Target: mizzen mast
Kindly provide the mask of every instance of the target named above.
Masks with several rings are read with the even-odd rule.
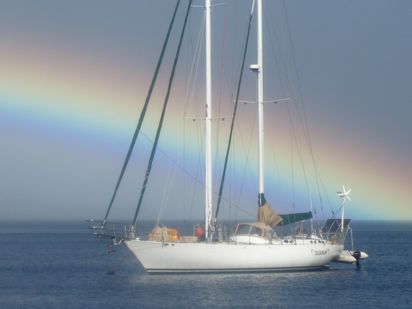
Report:
[[[205,234],[207,240],[211,240],[212,224],[212,212],[213,204],[212,206],[213,193],[212,170],[212,94],[211,71],[211,0],[205,0],[205,6],[206,30],[205,28],[206,40],[205,44],[206,46],[206,105],[205,138],[206,140],[205,153],[205,203]]]
[[[259,135],[258,139],[259,147],[259,197],[258,195],[259,206],[263,206],[266,201],[264,195],[264,130],[264,108],[263,104],[264,100],[263,95],[263,49],[262,26],[262,0],[257,0],[257,28],[258,32],[257,37],[257,55],[258,61],[256,70],[258,81],[258,129]]]

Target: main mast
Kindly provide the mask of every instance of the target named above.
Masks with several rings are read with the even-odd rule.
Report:
[[[258,56],[257,71],[256,69],[258,80],[258,126],[259,136],[258,140],[259,144],[259,193],[258,198],[259,206],[263,206],[266,201],[264,195],[264,121],[263,90],[263,50],[262,27],[262,0],[257,0],[257,12],[258,16],[257,21],[257,52]]]
[[[205,177],[205,223],[205,232],[206,240],[211,240],[212,218],[212,200],[213,196],[212,175],[212,126],[212,95],[211,72],[211,0],[205,0],[206,36],[206,106],[205,137],[206,141],[205,154],[205,170],[206,168]]]

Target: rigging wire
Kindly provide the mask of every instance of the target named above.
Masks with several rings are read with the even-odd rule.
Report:
[[[243,171],[241,179],[241,183],[237,203],[240,204],[241,196],[245,183],[246,174],[250,172],[250,179],[255,182],[254,183],[254,187],[258,186],[257,180],[250,163],[250,153],[252,148],[251,145],[254,139],[254,136],[256,136],[257,118],[257,114],[258,112],[256,108],[255,110],[255,117],[253,117],[254,120],[252,126],[252,130],[250,130],[248,146],[246,148],[244,139],[242,138],[241,140],[243,148],[246,152],[245,167],[242,169]]]
[[[189,1],[186,13],[182,30],[180,37],[178,46],[173,64],[173,66],[170,77],[161,115],[158,126],[154,142],[146,171],[145,176],[140,195],[139,199],[133,219],[132,228],[134,228],[136,224],[137,218],[142,202],[151,170],[153,161],[155,154],[161,131],[165,114],[169,99],[173,82],[177,64],[179,57],[182,43],[184,35],[191,6],[192,0]]]
[[[195,86],[198,75],[197,73],[199,68],[200,62],[201,47],[203,40],[204,32],[204,28],[205,18],[203,18],[202,23],[200,27],[200,31],[198,33],[196,42],[193,55],[194,54],[193,58],[189,72],[187,85],[185,93],[184,118],[183,125],[183,154],[184,162],[186,162],[186,121],[188,117],[187,113],[189,104],[193,99],[195,91]],[[186,196],[186,177],[184,177],[184,191],[183,195]],[[196,172],[197,173],[196,178],[198,177],[200,163],[198,161]],[[186,199],[184,199],[184,213],[186,216]],[[190,205],[193,205],[193,201],[196,190],[196,186],[193,193],[192,202]],[[193,206],[188,210],[191,212]]]
[[[269,37],[269,42],[273,51],[274,67],[279,69],[273,71],[278,73],[279,82],[281,95],[283,97],[287,97],[288,89],[290,89],[290,82],[289,77],[286,66],[282,60],[281,62],[282,54],[281,49],[276,49],[275,46],[282,46],[279,41],[279,38],[276,32],[277,27],[274,26],[271,21],[275,19],[270,16],[271,9],[264,11],[265,15],[265,22],[269,24],[266,28],[269,32],[268,39]],[[290,146],[291,179],[291,185],[292,207],[295,212],[296,209],[295,184],[294,176],[295,176],[294,148]],[[293,146],[293,136],[296,140],[294,124],[290,114],[289,104],[284,104],[285,107],[289,115],[289,132],[290,142]],[[286,81],[284,80],[281,70],[283,70]],[[275,153],[273,150],[273,156],[275,159]],[[271,40],[273,36],[275,43]]]
[[[204,181],[200,180],[197,172],[196,177],[190,172],[186,169],[175,159],[165,151],[159,147],[158,147],[157,151],[164,156],[164,157],[175,165],[184,173],[200,186],[204,187]],[[254,216],[251,213],[239,206],[241,201],[234,203],[230,200],[222,196],[222,200],[240,211],[250,216]],[[251,149],[250,144],[253,139],[252,137],[256,130],[256,122],[254,122],[248,149]],[[143,132],[141,132],[142,137],[143,137],[148,141],[153,144],[155,142],[150,138]],[[244,169],[244,173],[243,180],[244,180],[246,172],[248,171],[252,174],[251,170],[249,165],[249,169]],[[249,154],[251,153],[247,152],[247,156],[246,163],[249,163]],[[217,193],[215,192],[212,194],[216,195]],[[200,166],[200,159],[198,163]],[[239,198],[240,200],[240,195]]]
[[[310,205],[310,210],[316,214],[316,210],[313,209],[313,205],[311,189],[309,182],[308,172],[305,165],[305,161],[303,152],[302,139],[298,136],[294,121],[292,116],[290,106],[286,105],[287,112],[290,126],[290,130],[291,144],[294,145],[300,162],[304,180],[306,188],[308,192],[308,198]],[[293,150],[291,151],[292,175],[292,182],[293,208],[296,209],[295,205],[294,180],[294,173]],[[291,83],[286,64],[281,68],[283,68],[285,75],[287,84],[287,88],[291,91]],[[279,76],[280,82],[283,93],[285,91],[285,86],[282,78],[280,73]],[[274,30],[274,36],[277,46],[280,46],[279,41],[279,37]],[[282,62],[276,57],[277,53],[275,53],[275,61],[280,68]],[[292,102],[297,110],[297,107],[295,101]],[[273,49],[274,49],[273,42],[270,40]],[[267,18],[270,22],[273,18]],[[281,49],[277,52],[281,55]],[[269,30],[272,28],[268,26]],[[295,70],[295,71],[297,75],[297,70]],[[297,112],[299,114],[298,109]],[[305,128],[302,129],[305,130]]]
[[[169,39],[171,31],[173,27],[178,8],[180,4],[180,0],[178,0],[168,29],[158,61],[156,67],[149,89],[144,105],[139,118],[138,123],[133,136],[119,176],[111,199],[109,205],[102,223],[103,227],[105,225],[117,193],[119,187],[123,177],[136,142],[138,136],[150,101],[153,90],[157,80],[158,75],[164,56],[165,51],[168,44]]]
[[[169,200],[172,190],[176,176],[178,166],[174,164],[172,170],[169,170],[169,173],[165,188],[163,191],[162,197],[160,203],[160,207],[156,223],[156,226],[159,225],[162,216],[166,205],[166,201]]]
[[[218,104],[217,119],[218,119],[217,123],[217,127],[215,135],[216,135],[216,144],[214,156],[213,160],[215,163],[213,175],[218,170],[220,166],[217,165],[220,164],[219,155],[220,139],[219,139],[221,127],[221,119],[223,122],[226,118],[220,115],[222,115],[221,111],[222,107],[222,100],[223,84],[225,65],[224,53],[226,49],[225,43],[227,39],[227,16],[228,15],[224,14],[223,27],[223,32],[220,45],[222,46],[220,53],[219,76],[220,83],[219,84]]]
[[[307,136],[308,144],[312,161],[314,166],[315,177],[318,193],[322,213],[323,215],[323,200],[321,195],[320,184],[320,177],[319,172],[315,158],[310,131],[309,132],[309,128],[306,111],[304,103],[304,99],[303,92],[297,67],[295,50],[290,29],[287,8],[284,0],[282,0],[282,6],[285,13],[286,27],[288,35],[289,42],[291,49],[293,64],[297,80],[300,101],[303,113],[303,118]]]
[[[294,142],[299,159],[302,167],[305,184],[308,191],[310,204],[312,205],[312,199],[311,188],[308,179],[308,172],[306,168],[305,169],[302,140],[306,140],[311,158],[320,204],[322,213],[323,213],[323,204],[321,195],[319,182],[321,181],[315,159],[309,131],[309,127],[303,102],[303,92],[301,86],[300,80],[295,57],[294,49],[285,3],[282,1],[285,20],[284,22],[291,52],[288,53],[292,55],[292,64],[294,73],[299,89],[299,95],[298,100],[301,105],[301,111],[295,101],[292,101],[303,129],[303,135],[307,137],[299,138],[298,137],[293,118],[291,115],[291,111],[288,105],[286,105],[290,126],[290,131],[291,137]],[[275,53],[275,61],[278,67],[284,70],[288,90],[292,92],[290,77],[288,73],[288,69],[286,65],[281,66],[281,62],[278,60],[277,53]],[[279,77],[282,90],[285,91],[282,77],[280,74]],[[276,44],[280,46],[276,32],[274,32],[274,36],[277,43]],[[294,183],[294,172],[292,169],[292,182]],[[291,153],[291,159],[293,165],[293,153]],[[295,194],[292,191],[293,199],[295,199]],[[270,22],[273,18],[267,18]],[[270,40],[272,47],[273,49],[273,42]],[[316,215],[316,209],[313,209],[313,210]],[[270,32],[271,28],[272,27],[268,27]],[[281,54],[281,50],[279,50],[279,54]]]
[[[204,152],[204,143],[200,142],[203,140],[204,136],[201,131],[200,126],[201,125],[197,125],[196,128],[196,132],[198,137],[197,140],[199,144],[199,153],[197,158],[196,171],[196,175],[195,179],[199,180],[200,169],[201,171],[201,166],[204,160],[202,160],[202,155]],[[198,186],[195,186],[193,191],[192,193],[190,205],[191,205],[189,215],[190,218],[192,212],[195,199],[197,192],[197,190]],[[200,181],[197,182],[201,184],[204,186],[204,183]]]
[[[295,145],[297,154],[301,164],[304,175],[305,184],[307,189],[309,193],[309,200],[311,203],[311,198],[309,182],[307,180],[306,172],[304,163],[304,159],[302,153],[302,148],[301,141],[298,137],[293,118],[291,114],[291,109],[287,103],[285,106],[288,116],[290,126],[289,128],[289,132],[291,140],[291,145]],[[286,65],[281,65],[285,62],[279,59],[282,53],[280,48],[274,54],[275,65],[280,69],[284,71],[286,82],[286,86],[281,74],[279,72],[279,77],[282,94],[286,96],[286,87],[291,91],[291,84],[290,79]],[[294,192],[295,183],[294,155],[293,148],[295,147],[291,147],[291,165],[292,187],[292,193],[293,209],[296,209],[295,204],[296,206],[295,191]],[[271,34],[269,37],[269,41],[271,45],[273,50],[275,51],[275,46],[281,46],[281,45],[277,34],[275,30],[272,35],[271,29],[277,29],[271,25],[268,29]],[[270,17],[265,19],[270,23],[273,18]],[[276,43],[274,44],[270,38],[274,37]],[[292,102],[294,105],[295,103],[293,100]]]
[[[203,16],[201,25],[197,37],[193,59],[190,72],[188,81],[188,85],[185,96],[184,120],[185,124],[187,119],[191,119],[196,124],[195,129],[192,133],[196,136],[196,140],[198,144],[198,149],[200,149],[197,157],[196,168],[196,174],[197,175],[193,176],[189,173],[185,171],[185,173],[195,179],[197,184],[201,184],[202,183],[198,180],[201,168],[202,162],[201,158],[203,153],[204,153],[203,148],[204,144],[201,142],[203,138],[202,131],[196,120],[195,116],[187,117],[187,111],[190,103],[194,100],[197,81],[199,76],[198,72],[199,70],[202,46],[203,42],[203,38],[205,34],[205,13],[203,10]],[[199,186],[195,186],[192,192],[188,217],[191,218],[191,213],[193,209],[194,201],[196,197]],[[197,110],[193,113],[197,115],[199,113]],[[186,140],[186,130],[183,138]],[[197,109],[200,105],[196,105]],[[186,145],[185,150],[186,152]],[[185,126],[186,129],[186,123]]]
[[[215,215],[215,220],[217,219],[219,211],[225,178],[226,174],[228,159],[230,151],[232,141],[234,124],[235,122],[238,106],[239,101],[240,89],[242,81],[244,68],[246,59],[248,42],[249,42],[250,33],[251,25],[253,14],[255,1],[253,1],[249,19],[246,38],[245,42],[242,62],[239,79],[238,83],[235,103],[232,120],[230,130],[228,143],[222,175],[219,189],[218,198]]]

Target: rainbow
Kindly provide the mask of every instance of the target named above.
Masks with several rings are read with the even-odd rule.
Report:
[[[106,61],[103,67],[101,61],[60,53],[58,58],[52,53],[30,50],[30,55],[25,53],[23,48],[18,51],[0,49],[0,117],[3,134],[11,138],[21,138],[21,124],[26,123],[37,123],[42,129],[32,133],[31,139],[44,139],[45,135],[60,134],[64,138],[80,141],[85,134],[103,144],[111,139],[110,145],[116,144],[127,145],[133,131],[148,84],[149,68],[137,73],[116,70]],[[326,191],[331,193],[332,208],[337,209],[340,203],[333,194],[344,184],[348,187],[352,187],[352,203],[348,204],[347,213],[356,219],[375,219],[412,220],[410,176],[404,167],[405,162],[382,164],[386,158],[391,158],[391,151],[382,146],[382,153],[377,153],[370,150],[362,136],[351,136],[352,146],[341,142],[336,138],[339,134],[329,131],[321,124],[317,124],[312,133],[318,166]],[[282,196],[281,190],[288,190],[289,180],[282,183],[278,179],[289,179],[291,162],[290,141],[279,133],[272,125],[268,124],[266,130],[277,143],[267,148],[267,157],[276,156],[276,163],[269,166],[267,177],[268,196],[274,199],[273,204],[283,204],[288,196]],[[182,144],[174,140],[181,138],[182,120],[179,108],[171,109],[166,122],[171,129],[165,131],[161,148],[174,154]],[[307,194],[304,180],[296,182],[295,194],[303,199]],[[156,123],[159,107],[156,103],[146,123]],[[238,169],[244,167],[243,157],[235,157],[234,167]],[[253,126],[252,122],[244,123],[246,135]],[[188,153],[194,163],[197,159],[195,150]],[[150,137],[154,129],[145,126],[144,130]],[[175,99],[183,96],[183,90],[176,90]],[[256,180],[248,179],[248,185],[252,186]],[[249,162],[254,162],[257,158],[252,154]],[[85,156],[96,156],[85,150]],[[153,102],[161,102],[160,94]],[[322,141],[315,138],[321,135]],[[78,143],[81,148],[85,143]],[[108,153],[114,149],[107,149]]]

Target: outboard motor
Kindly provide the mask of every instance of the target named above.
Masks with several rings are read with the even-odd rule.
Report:
[[[356,261],[356,265],[357,269],[358,269],[362,268],[360,266],[360,262],[361,252],[359,251],[354,251],[352,254],[352,255],[355,259]]]

